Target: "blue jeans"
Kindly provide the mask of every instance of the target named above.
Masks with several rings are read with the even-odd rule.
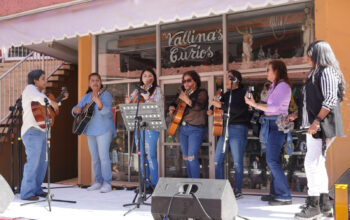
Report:
[[[189,178],[200,178],[200,166],[198,158],[198,154],[203,141],[206,135],[207,129],[208,128],[194,127],[196,126],[187,125],[185,126],[180,126],[180,140],[181,150],[183,155],[184,161],[185,159],[187,173]]]
[[[28,129],[22,137],[23,142],[25,146],[25,150],[27,158],[24,167],[23,177],[21,185],[21,189],[20,193],[21,199],[25,199],[31,196],[40,195],[44,193],[41,187],[46,174],[47,165],[46,158],[46,133],[36,128],[32,127]]]
[[[270,195],[273,195],[277,199],[291,199],[290,191],[289,188],[286,177],[282,168],[280,157],[280,153],[284,142],[286,138],[286,134],[283,133],[283,131],[278,131],[278,128],[275,122],[277,120],[270,120],[269,126],[269,130],[266,148],[266,161],[271,171],[272,177],[270,188]]]
[[[234,162],[235,174],[235,180],[234,189],[241,191],[242,184],[243,178],[243,158],[246,145],[247,141],[248,127],[245,125],[229,125],[229,129],[228,131],[229,135],[228,144],[226,151],[227,152],[229,146],[231,151]],[[225,153],[222,152],[223,148],[224,140],[224,136],[221,136],[218,141],[214,160],[215,165],[215,169],[216,179],[224,179],[224,167]]]
[[[146,177],[150,179],[151,183],[154,187],[157,185],[158,179],[158,172],[157,151],[157,142],[159,135],[159,131],[153,130],[146,130],[145,133],[145,151],[146,155],[145,167]],[[141,142],[140,149],[141,154],[142,156],[144,152],[143,151],[143,133],[141,130],[140,141]],[[141,155],[141,171],[142,176],[144,176],[143,169],[144,159]],[[135,141],[137,144],[137,134],[135,131]],[[147,181],[146,185],[148,188],[149,184]]]
[[[95,176],[95,181],[98,183],[105,183],[103,182],[110,184],[112,179],[112,174],[110,162],[109,151],[112,138],[112,131],[109,131],[104,134],[99,136],[87,136],[88,138],[88,143],[91,156],[92,160],[93,168]]]

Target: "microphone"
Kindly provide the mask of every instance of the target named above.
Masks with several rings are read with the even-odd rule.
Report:
[[[250,99],[252,95],[252,93],[254,90],[254,86],[248,86],[248,99]]]
[[[147,96],[151,96],[150,95],[149,91],[146,90],[137,85],[136,86],[137,90],[142,94],[146,94]]]
[[[48,103],[48,99],[46,98],[44,98],[44,101],[47,105]]]
[[[237,82],[238,80],[236,77],[229,75],[228,78],[230,80],[233,82]]]

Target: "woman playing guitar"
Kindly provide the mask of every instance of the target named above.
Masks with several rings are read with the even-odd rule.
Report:
[[[88,143],[92,161],[95,177],[95,183],[86,189],[89,191],[96,190],[100,190],[101,193],[106,193],[112,190],[111,186],[112,174],[110,162],[109,152],[111,140],[116,134],[115,126],[113,122],[112,103],[112,95],[107,91],[100,92],[103,87],[99,73],[91,73],[89,76],[89,87],[86,93],[77,105],[72,110],[73,117],[81,113],[85,106],[89,104],[93,101],[95,103],[93,116],[83,132],[88,138]]]
[[[143,165],[146,164],[145,170],[146,172],[146,178],[150,179],[152,186],[149,185],[149,182],[146,182],[147,190],[148,193],[152,193],[154,188],[158,181],[158,173],[157,150],[157,142],[159,135],[159,131],[155,130],[145,130],[145,147],[140,146],[142,156],[144,147],[147,155],[145,163],[143,157],[141,157],[141,171],[143,176]],[[141,72],[139,86],[144,90],[148,92],[147,94],[141,92],[140,102],[150,103],[151,102],[162,102],[162,95],[160,87],[158,87],[157,82],[157,78],[155,72],[151,69],[146,69]],[[138,89],[135,89],[130,96],[125,98],[125,102],[126,104],[138,102]],[[141,136],[140,140],[142,146],[143,142],[143,132],[141,132]],[[137,142],[137,135],[135,131],[135,142]]]
[[[180,132],[180,143],[184,161],[186,162],[187,173],[189,178],[200,178],[200,165],[198,159],[198,154],[203,141],[206,135],[207,131],[207,117],[206,113],[208,106],[208,92],[204,89],[200,88],[201,84],[200,77],[197,72],[193,71],[188,71],[183,74],[182,78],[183,88],[186,90],[181,92],[177,98],[182,101],[177,105],[181,105],[183,101],[186,105],[186,107],[183,114],[182,121],[179,128]],[[175,105],[177,104],[172,104],[169,108],[169,113],[170,117],[174,117]]]
[[[248,106],[245,102],[244,98],[245,94],[245,90],[241,86],[242,77],[240,72],[232,70],[227,73],[226,86],[228,90],[222,97],[220,101],[213,100],[211,103],[215,107],[223,109],[226,114],[228,108],[231,83],[229,77],[232,79],[236,78],[233,83],[232,92],[230,111],[229,128],[228,132],[229,136],[228,145],[230,148],[234,162],[235,174],[235,182],[234,191],[236,199],[242,196],[241,191],[242,182],[243,178],[243,158],[246,144],[247,140],[248,126],[250,120],[248,112]],[[223,153],[224,135],[222,135],[219,139],[216,150],[215,159],[215,171],[217,179],[224,179],[224,165],[225,153]],[[208,115],[212,115],[212,110],[208,110]]]

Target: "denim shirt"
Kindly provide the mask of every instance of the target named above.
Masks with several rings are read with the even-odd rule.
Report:
[[[269,123],[275,123],[275,122],[277,119],[278,115],[274,116],[266,116],[264,115],[260,117],[259,122],[261,124],[261,128],[259,136],[260,141],[261,145],[261,154],[265,152],[269,133]],[[291,131],[287,132],[286,143],[285,149],[287,154],[290,155],[293,153],[293,148],[292,143],[293,139],[292,138]]]
[[[101,101],[103,105],[103,109],[99,110],[97,105],[95,105],[94,112],[93,116],[85,129],[83,133],[87,136],[99,136],[104,134],[107,132],[111,131],[114,138],[116,135],[116,129],[113,121],[112,104],[112,98],[111,94],[107,91],[104,91],[100,96]],[[91,98],[92,92],[88,92],[90,93],[85,94],[81,100],[77,105],[73,107],[72,112],[73,117],[77,116],[73,112],[76,107],[78,107],[84,108],[85,105],[91,102]]]

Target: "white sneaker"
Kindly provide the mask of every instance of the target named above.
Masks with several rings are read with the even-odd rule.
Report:
[[[97,182],[95,183],[89,187],[88,186],[87,191],[92,191],[100,189],[102,186],[102,184]]]
[[[103,184],[100,190],[101,193],[107,193],[111,191],[112,189],[111,185],[108,183],[103,183]]]

